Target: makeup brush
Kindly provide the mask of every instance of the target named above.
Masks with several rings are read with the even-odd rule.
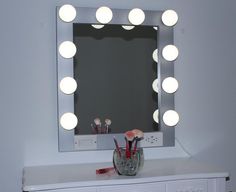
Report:
[[[140,141],[144,138],[144,134],[141,130],[137,129],[133,129],[132,132],[134,133],[135,137],[135,141],[133,153],[134,155],[136,153],[137,147],[138,142]]]
[[[119,157],[121,157],[121,155],[120,148],[116,139],[114,135],[113,139],[116,147],[116,149],[118,153]]]
[[[127,131],[126,133],[125,131],[126,146],[126,157],[129,158],[130,158],[131,154],[132,144],[134,140],[135,136],[134,132],[132,131]]]
[[[112,121],[109,119],[105,119],[105,120],[106,133],[107,133],[111,132],[109,130],[109,126],[111,125]]]
[[[101,131],[101,122],[99,118],[95,118],[94,120],[95,126],[96,124],[95,130],[98,135]]]
[[[92,123],[91,122],[92,133],[95,134],[96,134],[96,129]]]

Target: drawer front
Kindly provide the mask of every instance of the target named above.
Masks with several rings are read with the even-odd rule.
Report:
[[[117,185],[106,187],[98,187],[97,192],[165,192],[165,184],[155,183],[149,183],[145,184],[137,184],[121,185]]]
[[[166,192],[207,192],[207,180],[199,179],[195,179],[197,180],[187,180],[177,181],[167,182],[166,185]]]
[[[49,190],[43,191],[44,192],[96,192],[96,188],[85,187],[83,188],[75,188],[61,189]],[[37,192],[42,192],[42,191],[34,191]]]

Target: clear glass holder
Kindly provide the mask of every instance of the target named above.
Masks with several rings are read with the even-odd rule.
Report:
[[[130,156],[131,157],[127,157],[126,153],[126,149],[122,148],[120,148],[118,153],[117,149],[114,150],[113,155],[113,164],[116,171],[119,175],[133,176],[137,174],[139,170],[143,167],[144,161],[144,157],[143,150],[142,148],[138,148],[135,152],[131,151]]]

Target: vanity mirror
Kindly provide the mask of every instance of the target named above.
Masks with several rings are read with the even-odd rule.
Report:
[[[145,132],[141,147],[174,146],[174,127],[178,122],[179,118],[178,113],[174,111],[174,98],[173,93],[178,89],[178,83],[174,76],[174,61],[178,55],[178,50],[173,44],[173,28],[178,18],[176,13],[172,10],[164,11],[145,11],[136,8],[131,10],[111,9],[107,7],[93,8],[82,8],[69,5],[64,5],[57,8],[57,31],[58,93],[58,115],[59,137],[59,151],[114,149],[113,136],[123,141],[125,131],[137,128]]]

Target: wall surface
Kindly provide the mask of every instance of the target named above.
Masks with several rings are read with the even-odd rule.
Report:
[[[128,0],[124,1],[106,0],[95,1],[91,0],[54,0],[48,1],[44,0],[38,1],[23,0],[19,1],[7,0],[2,0],[0,8],[0,86],[1,90],[0,97],[0,127],[1,131],[0,138],[0,191],[9,192],[21,192],[22,170],[24,166],[45,164],[76,163],[98,161],[110,161],[111,151],[95,152],[87,152],[59,153],[58,148],[56,100],[56,65],[55,6],[67,3],[71,3],[77,6],[85,6],[98,7],[104,5],[116,8],[130,8],[137,7],[156,10],[175,9],[179,16],[179,22],[175,29],[175,44],[179,47],[180,56],[175,64],[175,70],[180,86],[176,96],[176,109],[181,116],[181,120],[176,129],[176,136],[188,153],[198,160],[216,164],[231,174],[231,180],[228,184],[228,190],[236,189],[236,166],[235,139],[236,131],[235,127],[236,111],[236,78],[235,74],[236,66],[234,61],[236,50],[236,29],[235,22],[236,2],[232,0],[201,0],[197,1],[191,0],[187,1],[183,0]],[[161,158],[173,149],[168,148],[155,151],[154,156]],[[181,156],[182,154],[174,152],[171,157]],[[95,155],[97,159],[93,160]]]

